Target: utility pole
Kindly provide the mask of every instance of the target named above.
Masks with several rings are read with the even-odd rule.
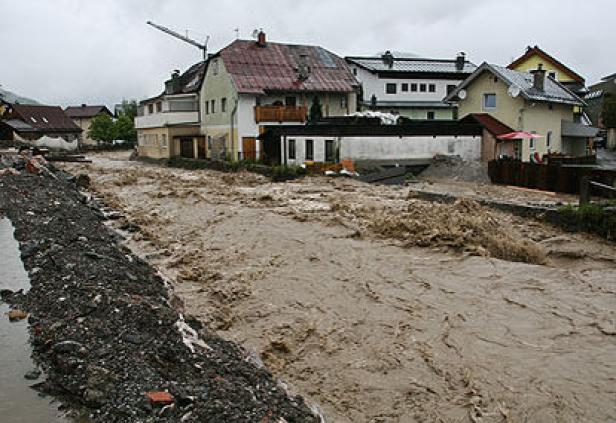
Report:
[[[151,21],[147,21],[146,23],[151,26],[169,35],[194,46],[198,48],[203,51],[203,57],[205,62],[207,59],[207,47],[210,37],[208,34],[204,43],[200,43],[190,38],[168,28],[161,25],[156,24]]]

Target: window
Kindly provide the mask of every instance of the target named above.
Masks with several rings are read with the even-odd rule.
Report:
[[[285,105],[289,107],[296,107],[297,103],[297,98],[294,96],[289,96],[285,97]]]
[[[552,135],[552,131],[548,131],[546,137],[546,147],[549,149],[551,147]]]
[[[205,103],[205,114],[208,115],[209,113],[209,101],[206,100]]]
[[[37,121],[34,117],[30,117],[30,118],[33,123],[37,123]]]
[[[420,84],[420,92],[426,92],[427,88],[427,86],[424,82],[423,84]]]
[[[43,122],[45,123],[49,123],[48,119],[46,117],[42,117]]]
[[[387,83],[386,86],[386,93],[389,94],[396,94],[397,92],[397,84],[393,83]]]
[[[219,72],[218,65],[218,60],[214,60],[212,63],[212,71],[213,75],[218,75],[218,70]]]
[[[209,136],[208,134],[207,141],[207,146],[208,150],[212,150],[212,136]]]
[[[227,100],[226,98],[222,98],[221,103],[221,112],[224,113],[226,112],[227,104]]]
[[[326,140],[325,143],[325,161],[328,162],[334,162],[335,160],[334,145],[334,140]]]
[[[436,91],[436,85],[434,84],[429,84],[429,92],[431,93],[435,93]]]
[[[427,119],[430,120],[434,120],[435,118],[435,112],[433,111],[428,111],[427,114]]]
[[[416,83],[411,83],[411,92],[417,92],[418,90],[418,84]]]
[[[156,103],[156,112],[159,113],[157,112],[162,112],[162,101],[161,103],[160,101]]]
[[[307,139],[305,142],[305,160],[308,161],[313,161],[314,159],[314,141],[311,139]]]
[[[289,139],[288,142],[288,159],[293,160],[295,160],[296,156],[296,148],[295,150],[296,143],[294,139]]]
[[[496,108],[496,94],[492,93],[488,93],[483,95],[483,110],[491,110]]]
[[[448,84],[447,87],[447,95],[451,94],[451,92],[453,92],[457,86],[454,84]]]
[[[358,72],[357,73],[357,68],[353,68],[353,75],[356,76],[357,76]]]
[[[557,75],[558,74],[554,71],[550,71],[548,75],[553,79],[556,79]]]
[[[153,114],[154,112],[154,106],[151,102],[148,106],[148,112],[149,114]]]
[[[214,114],[216,113],[215,108],[215,99],[212,99],[210,102],[210,113]]]
[[[535,142],[534,138],[530,138],[529,143],[530,145],[530,149],[533,150],[534,150],[535,146]]]
[[[166,148],[167,146],[167,138],[166,134],[162,134],[162,138],[160,147]]]
[[[409,90],[409,84],[407,83],[403,83],[401,86],[401,91],[404,92],[408,92]]]
[[[348,104],[346,95],[342,95],[340,98],[340,105],[341,109],[346,109]]]

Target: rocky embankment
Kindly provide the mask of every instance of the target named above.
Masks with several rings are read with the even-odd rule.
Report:
[[[32,288],[28,293],[3,291],[2,299],[16,309],[28,312],[35,360],[48,377],[39,388],[58,397],[71,408],[85,409],[94,422],[316,422],[320,419],[310,410],[301,397],[291,397],[260,363],[235,344],[221,339],[195,320],[180,314],[165,282],[153,268],[119,244],[119,236],[105,226],[103,214],[62,173],[42,171],[32,174],[24,169],[17,175],[7,172],[0,178],[0,212],[9,217],[16,229],[15,235],[20,244],[22,259],[31,279]]]

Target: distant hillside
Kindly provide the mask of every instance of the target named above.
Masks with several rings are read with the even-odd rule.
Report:
[[[38,102],[32,99],[20,96],[10,91],[0,88],[0,98],[9,103],[30,104],[39,104]]]

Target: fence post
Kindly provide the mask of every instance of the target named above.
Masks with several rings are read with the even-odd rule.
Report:
[[[590,203],[590,177],[588,176],[583,176],[580,180],[580,193],[579,204],[580,206],[586,204]]]

